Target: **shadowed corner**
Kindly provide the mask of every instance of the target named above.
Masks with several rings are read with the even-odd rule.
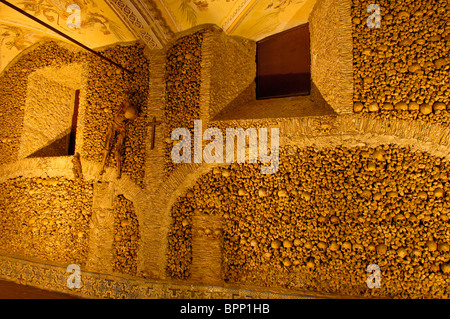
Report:
[[[70,154],[69,140],[70,142],[71,133],[69,133],[60,138],[59,138],[47,145],[36,151],[28,156],[26,157],[28,158],[43,157],[54,157],[72,155],[74,154]]]
[[[276,74],[261,76],[257,77],[257,93],[258,99],[264,99],[288,97],[294,94],[291,92],[296,92],[296,95],[301,96],[305,96],[310,95],[311,87],[311,73],[290,73],[288,74]]]

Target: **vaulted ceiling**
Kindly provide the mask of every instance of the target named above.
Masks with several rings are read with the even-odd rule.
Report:
[[[186,30],[194,26],[206,23],[216,24],[228,34],[259,40],[268,36],[307,22],[310,13],[317,0],[7,0],[12,4],[93,49],[99,48],[117,43],[141,40],[151,49],[162,48],[175,33]],[[13,59],[25,49],[38,42],[48,39],[68,40],[0,2],[0,72],[4,69]],[[66,23],[73,12],[66,9],[72,4],[80,6],[81,23],[79,28],[70,28]]]

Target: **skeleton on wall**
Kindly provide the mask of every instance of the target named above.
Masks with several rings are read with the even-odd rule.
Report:
[[[121,176],[121,168],[123,148],[124,140],[126,135],[126,131],[129,126],[138,116],[138,109],[127,100],[124,100],[114,115],[112,120],[108,128],[105,145],[103,151],[102,168],[100,174],[101,176],[105,171],[106,161],[108,156],[115,146],[114,154],[118,167],[118,178],[122,177]]]

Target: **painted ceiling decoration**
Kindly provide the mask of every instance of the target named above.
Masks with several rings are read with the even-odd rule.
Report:
[[[150,49],[159,49],[163,47],[173,35],[173,31],[167,26],[158,9],[154,3],[150,1],[130,0],[106,0],[121,18],[128,27],[135,35],[143,40]]]
[[[93,49],[121,42],[135,41],[136,37],[124,24],[114,11],[106,2],[97,0],[9,0],[9,2],[74,39]],[[56,39],[67,42],[69,41],[3,4],[0,4],[0,64],[2,71],[11,60],[26,48],[40,41],[48,39]],[[67,7],[72,4],[80,6],[81,20],[80,28],[68,28],[67,20],[71,14],[67,12]]]
[[[228,35],[237,35],[255,40],[259,40],[271,35],[297,26],[306,23],[314,5],[317,0],[154,0],[162,12],[166,12],[168,16],[168,20],[175,26],[176,31],[182,31],[188,29],[193,26],[206,23],[213,23],[219,25]]]
[[[200,24],[211,23],[218,25],[228,34],[258,40],[307,22],[310,13],[316,0],[8,0],[14,5],[87,46],[93,49],[115,44],[141,40],[151,49],[162,49],[177,32],[183,31]],[[36,22],[0,3],[0,72],[4,69],[13,59],[25,49],[36,43],[49,39],[67,40]],[[70,28],[66,23],[71,13],[66,10],[72,3],[80,6],[81,18],[80,28]]]

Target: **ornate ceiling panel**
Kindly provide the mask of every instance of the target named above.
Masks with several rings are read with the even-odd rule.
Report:
[[[268,36],[291,28],[307,22],[310,13],[316,1],[317,0],[154,0],[166,18],[167,23],[173,27],[175,31],[182,31],[188,29],[193,26],[206,23],[213,23],[218,25],[228,34],[241,36],[255,40],[259,40]]]
[[[155,4],[151,1],[131,0],[106,0],[115,10],[118,16],[120,16],[124,22],[136,35],[144,41],[149,48],[154,49],[162,48],[170,39],[173,35],[173,32],[164,20]]]
[[[44,22],[91,48],[96,48],[109,45],[118,42],[126,42],[136,40],[136,36],[127,27],[108,4],[102,0],[9,0],[9,2]],[[67,40],[27,17],[17,12],[4,4],[0,4],[0,65],[2,69],[20,52],[39,41],[48,38],[54,38],[65,41]],[[67,21],[73,11],[67,12],[67,7],[72,4],[80,6],[80,28],[68,28]]]
[[[241,36],[255,40],[258,40],[306,22],[316,0],[7,0],[12,4],[93,49],[123,42],[141,40],[151,49],[161,48],[168,43],[176,32],[183,31],[200,24],[209,23],[217,24],[228,34]],[[51,38],[69,42],[67,40],[36,22],[20,14],[4,4],[0,3],[0,72],[23,50],[40,41]],[[73,4],[80,6],[80,27],[72,29],[66,23],[73,12],[66,9]]]

